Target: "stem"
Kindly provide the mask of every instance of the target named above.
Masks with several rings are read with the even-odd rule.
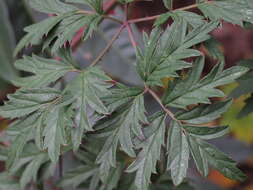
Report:
[[[146,86],[147,91],[149,92],[158,103],[168,116],[172,117],[170,118],[176,121],[180,122],[180,121],[176,119],[174,114],[168,109],[164,106],[159,97],[156,93]]]
[[[132,23],[137,23],[142,22],[154,20],[160,17],[162,15],[160,14],[158,15],[156,15],[148,17],[140,18],[136,19],[132,19],[127,22],[134,24]],[[186,10],[197,8],[199,4],[195,4],[191,5],[184,7],[172,10],[174,11],[181,10],[181,11]],[[211,3],[211,1],[207,1],[204,3]]]
[[[134,38],[133,32],[131,27],[127,22],[126,26],[130,40],[131,43],[134,48],[138,47],[137,46],[137,43]]]
[[[91,66],[93,66],[97,64],[104,56],[107,52],[112,46],[113,44],[117,39],[120,35],[122,31],[126,26],[127,25],[122,25],[112,38],[105,48],[98,56],[91,64]]]

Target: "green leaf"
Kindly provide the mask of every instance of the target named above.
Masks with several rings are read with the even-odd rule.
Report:
[[[176,186],[180,184],[184,179],[186,177],[188,166],[189,158],[189,154],[190,152],[189,147],[186,136],[182,130],[182,126],[177,122],[173,121],[171,125],[171,126],[168,137],[168,159],[167,170],[171,170],[171,175],[173,182]]]
[[[190,124],[201,124],[210,122],[220,117],[221,115],[222,114],[226,112],[232,104],[233,101],[231,99],[227,99],[229,100],[221,101],[217,102],[210,105],[202,105],[198,106],[193,109],[189,111],[184,111],[180,113],[178,113],[176,117],[178,119]]]
[[[163,98],[165,104],[173,107],[184,108],[189,105],[194,104],[200,103],[209,104],[210,102],[209,98],[214,97],[223,97],[224,93],[216,88],[216,87],[231,83],[232,82],[244,74],[249,70],[245,67],[238,66],[232,67],[223,71],[224,64],[222,63],[216,65],[208,75],[201,79],[201,75],[203,70],[204,64],[204,57],[197,59],[191,72],[187,78],[182,80],[178,80],[170,86]]]
[[[73,6],[62,2],[63,1],[55,0],[27,0],[29,1],[29,5],[34,9],[40,12],[46,13],[49,14],[56,14],[58,15],[63,14],[68,12],[72,12],[78,10],[77,8]]]
[[[87,14],[89,15],[81,14],[74,14],[64,19],[59,25],[53,34],[51,34],[52,36],[48,38],[47,44],[53,43],[52,49],[52,53],[56,53],[59,48],[63,47],[63,45],[67,42],[71,42],[76,33],[80,30],[81,27],[86,26],[83,36],[84,40],[91,36],[92,33],[97,29],[98,25],[101,20],[101,15],[97,14]],[[55,38],[57,38],[55,42],[54,41]],[[46,47],[45,45],[44,48]]]
[[[74,67],[66,63],[51,59],[48,59],[42,58],[34,55],[31,57],[26,56],[22,59],[18,60],[15,64],[16,68],[23,71],[29,72],[35,74],[33,75],[28,77],[22,78],[16,79],[18,80],[13,81],[14,85],[19,86],[25,87],[29,88],[42,87],[49,85],[51,83],[56,81],[67,73],[75,69],[74,68]]]
[[[127,108],[120,113],[116,118],[117,119],[112,118],[112,122],[108,123],[116,128],[110,133],[110,134],[107,138],[106,142],[102,149],[97,158],[97,163],[101,164],[101,172],[104,173],[111,167],[109,166],[116,167],[116,153],[117,145],[120,144],[123,151],[127,153],[130,157],[135,157],[136,155],[134,150],[133,137],[136,136],[142,139],[144,138],[142,131],[142,123],[148,123],[147,119],[145,115],[144,98],[142,94],[139,94],[131,99]],[[132,92],[133,89],[129,89],[129,92]],[[115,90],[117,94],[120,91]],[[133,94],[127,94],[131,96]],[[124,103],[126,101],[123,99]],[[130,97],[126,98],[129,99]]]
[[[96,67],[90,67],[85,71],[81,72],[78,76],[69,83],[65,90],[66,91],[70,91],[77,100],[78,102],[78,108],[80,112],[80,120],[78,124],[77,128],[73,129],[73,138],[74,149],[77,150],[81,142],[84,131],[92,131],[93,127],[88,117],[87,110],[90,106],[92,109],[100,114],[109,115],[110,111],[105,105],[103,101],[102,102],[102,97],[106,96],[110,93],[109,88],[112,86],[106,82],[111,80],[103,71]]]
[[[205,155],[204,151],[200,146],[195,138],[191,136],[188,136],[188,140],[190,148],[191,154],[193,158],[197,168],[201,175],[205,176],[206,177],[208,176],[209,170],[208,161]]]
[[[0,178],[0,190],[7,190],[5,189],[14,190],[20,190],[20,186],[18,182],[18,180],[14,179],[15,178],[9,176],[7,172],[5,173],[1,173]]]
[[[13,58],[12,59],[12,54],[15,44],[15,38],[11,24],[8,17],[8,10],[6,6],[4,1],[1,1],[0,4],[0,11],[1,9],[0,18],[1,29],[0,34],[0,68],[1,66],[0,73],[0,78],[5,80],[9,82],[14,79],[17,75],[17,73],[14,68],[12,64]]]
[[[142,149],[138,155],[137,159],[127,168],[127,172],[132,172],[136,171],[135,185],[137,186],[137,189],[148,189],[149,184],[150,182],[150,178],[152,173],[156,172],[156,164],[160,157],[161,146],[164,144],[165,132],[165,118],[166,117],[162,116],[157,118],[152,122],[150,126],[154,129],[154,133],[142,142],[141,149]]]
[[[236,167],[236,162],[234,161],[226,155],[211,145],[207,143],[200,140],[198,140],[197,143],[199,144],[199,148],[201,148],[203,152],[203,153],[206,158],[208,162],[212,167],[216,169],[220,172],[225,176],[231,179],[236,180],[242,181],[246,178],[245,174],[243,174],[241,170]]]
[[[187,126],[183,126],[183,127],[187,132],[188,133],[193,136],[202,139],[207,139],[205,140],[211,139],[218,138],[223,136],[228,133],[229,133],[229,128],[228,126],[210,127],[205,127]]]
[[[49,160],[47,155],[42,153],[43,154],[39,154],[33,157],[33,160],[28,164],[23,172],[19,182],[22,189],[24,189],[27,184],[33,180],[33,181],[37,181],[37,177],[39,170],[43,164]]]
[[[57,162],[59,157],[61,153],[61,146],[64,145],[66,146],[67,142],[66,141],[65,127],[71,127],[65,122],[66,114],[64,106],[63,108],[56,108],[49,111],[46,118],[45,123],[44,133],[45,137],[44,142],[44,146],[43,148],[48,150],[48,154],[51,160],[55,163]]]
[[[84,166],[80,166],[67,172],[66,173],[62,179],[60,180],[59,185],[60,187],[71,186],[75,188],[79,186],[81,184],[86,181],[93,176],[98,172],[98,168],[91,166],[86,165]]]
[[[103,14],[103,0],[66,0],[66,2],[73,3],[87,4],[88,5],[94,9],[97,13],[102,14]]]
[[[137,67],[138,72],[141,77],[147,85],[154,85],[163,86],[161,79],[165,77],[178,77],[177,71],[187,68],[193,66],[182,59],[199,56],[202,54],[198,51],[193,49],[188,49],[191,47],[198,44],[203,41],[207,40],[209,37],[208,33],[217,27],[217,23],[210,23],[204,24],[200,26],[188,33],[187,32],[187,24],[185,20],[181,18],[179,18],[174,21],[174,23],[162,34],[161,30],[157,28],[153,30],[149,38],[144,32],[144,41],[145,47],[144,52],[137,50],[137,58],[138,62]]]
[[[20,157],[27,142],[30,138],[32,134],[32,128],[36,126],[38,117],[39,117],[39,114],[34,114],[30,116],[16,121],[12,123],[9,127],[7,131],[7,134],[14,137],[14,139],[8,151],[8,159],[6,163],[7,164],[7,168],[11,168],[12,167],[16,164]]]
[[[205,2],[198,5],[198,8],[202,11],[205,16],[212,20],[224,20],[233,24],[237,24],[238,25],[243,26],[243,21],[248,22],[252,22],[253,20],[253,8],[249,5],[250,3],[246,0],[233,0],[229,1],[214,1],[207,3]]]
[[[44,36],[47,36],[52,29],[63,19],[69,15],[67,14],[62,14],[62,15],[51,17],[38,23],[32,25],[27,27],[24,29],[27,33],[20,41],[16,47],[15,52],[14,50],[14,55],[17,55],[19,51],[21,51],[23,48],[28,46],[29,45],[39,45]],[[70,15],[73,14],[72,12]]]
[[[173,9],[173,0],[163,0],[163,2],[166,8],[170,10]]]
[[[52,104],[60,104],[63,99],[64,101],[64,98],[59,91],[51,88],[47,88],[39,89],[35,88],[37,89],[22,89],[18,90],[15,94],[12,94],[8,95],[8,97],[9,101],[5,103],[5,105],[0,107],[0,115],[3,117],[8,118],[12,118],[22,117],[30,114],[36,111],[46,109]]]

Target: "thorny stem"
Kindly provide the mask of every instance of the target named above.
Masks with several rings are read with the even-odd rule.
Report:
[[[122,25],[112,38],[105,48],[98,56],[91,64],[91,66],[93,66],[97,64],[104,56],[107,52],[111,48],[113,44],[117,39],[120,35],[122,31],[126,26],[124,25]]]

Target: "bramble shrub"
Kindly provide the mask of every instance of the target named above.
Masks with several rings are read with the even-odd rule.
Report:
[[[48,18],[25,28],[26,34],[17,46],[14,54],[18,55],[23,48],[30,46],[39,46],[41,55],[24,56],[15,62],[15,68],[28,74],[11,81],[19,89],[13,94],[8,94],[8,99],[0,109],[0,115],[12,121],[5,134],[10,143],[9,147],[1,145],[0,159],[5,162],[6,171],[0,175],[0,189],[24,189],[28,186],[38,189],[44,189],[43,182],[54,175],[55,168],[60,167],[60,179],[50,185],[60,188],[70,187],[92,190],[133,190],[194,189],[187,179],[188,159],[192,158],[200,174],[206,177],[210,168],[214,168],[227,177],[236,180],[244,180],[246,176],[236,166],[236,162],[206,141],[210,139],[218,138],[228,133],[229,126],[211,126],[207,124],[219,118],[230,106],[232,102],[218,87],[231,83],[249,71],[250,66],[243,64],[224,69],[224,57],[217,47],[217,43],[209,33],[222,26],[223,21],[241,26],[253,23],[253,5],[251,0],[197,0],[195,5],[173,9],[173,0],[163,0],[167,12],[160,15],[134,19],[128,19],[128,6],[135,0],[119,0],[118,2],[125,12],[124,19],[108,14],[109,10],[103,7],[103,0],[29,0],[29,4],[34,10],[51,15]],[[114,80],[98,65],[124,30],[128,31],[129,39],[136,53],[136,63],[132,63],[143,85],[131,86]],[[70,43],[81,27],[85,27],[81,41],[87,40],[103,21],[108,19],[118,24],[119,28],[105,48],[89,66],[84,68],[73,58]],[[148,21],[155,21],[152,31],[148,33],[143,32],[143,44],[137,43],[132,28],[134,24]],[[200,51],[202,46],[217,62],[208,73],[204,73],[205,55]],[[62,171],[62,164],[69,154],[74,154],[76,162],[70,171]],[[153,97],[161,109],[152,114],[145,109],[149,103],[145,96]],[[76,77],[65,79],[70,72]],[[82,10],[83,5],[87,5],[92,9]],[[197,13],[190,10],[199,8]]]

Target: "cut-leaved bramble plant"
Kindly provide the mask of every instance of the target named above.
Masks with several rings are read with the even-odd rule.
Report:
[[[229,126],[208,126],[230,108],[232,100],[223,93],[219,87],[233,82],[249,71],[248,66],[239,65],[224,69],[225,61],[222,51],[217,55],[218,48],[216,42],[210,34],[214,30],[222,26],[223,21],[244,27],[244,23],[253,23],[253,4],[251,0],[196,0],[195,4],[175,9],[173,7],[173,0],[162,0],[168,12],[158,15],[133,19],[128,19],[128,9],[135,0],[119,0],[109,7],[103,6],[103,0],[29,0],[29,5],[36,11],[49,14],[48,18],[25,28],[26,34],[17,46],[14,55],[20,55],[22,50],[30,46],[39,46],[41,55],[27,55],[16,61],[15,66],[18,70],[29,74],[11,81],[19,89],[13,94],[9,94],[8,99],[0,109],[0,114],[3,118],[10,119],[11,123],[5,134],[10,146],[1,146],[0,159],[5,162],[6,171],[0,175],[0,189],[19,190],[29,186],[44,190],[42,183],[54,175],[55,168],[60,167],[60,177],[52,186],[60,188],[71,187],[89,190],[152,190],[175,189],[188,190],[193,188],[187,177],[188,163],[191,158],[200,174],[207,177],[211,168],[216,169],[225,176],[234,180],[244,180],[246,176],[236,167],[236,162],[212,145],[207,140],[221,137],[229,132]],[[129,41],[136,53],[136,62],[132,63],[141,81],[140,85],[132,86],[112,78],[98,65],[124,31],[129,33]],[[81,42],[89,39],[106,19],[118,24],[118,29],[106,46],[90,65],[84,68],[73,58],[71,44],[77,33],[84,27]],[[143,32],[142,44],[136,41],[133,25],[149,21],[155,21],[151,32]],[[201,47],[206,49],[217,62],[208,73],[204,72],[205,62],[205,54],[201,51]],[[62,172],[62,164],[70,154],[74,154],[76,162],[70,170]],[[124,18],[109,14],[115,5],[120,6],[125,13]],[[149,102],[147,96],[155,101],[160,110],[152,113],[147,109]],[[70,74],[75,77],[66,78]],[[198,9],[197,13],[191,9]]]

